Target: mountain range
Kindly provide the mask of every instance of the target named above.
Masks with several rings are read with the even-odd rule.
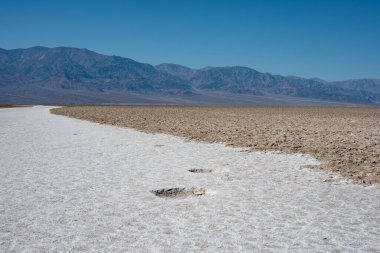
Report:
[[[334,82],[330,82],[314,78],[310,79],[290,76],[273,75],[269,73],[263,73],[250,68],[237,66],[229,67],[208,67],[200,69],[194,69],[175,64],[160,64],[156,66],[117,56],[107,56],[85,49],[62,47],[53,48],[39,47],[33,47],[26,49],[0,50],[0,103],[55,104],[127,103],[182,104],[249,104],[294,105],[359,104],[380,105],[380,79],[362,79]]]

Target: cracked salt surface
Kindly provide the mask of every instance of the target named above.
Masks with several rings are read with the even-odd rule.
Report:
[[[289,155],[259,152],[249,153],[219,144],[189,142],[179,138],[160,134],[154,135],[142,133],[133,130],[107,126],[50,114],[47,107],[0,109],[0,218],[0,252],[243,252],[284,252],[337,252],[380,251],[380,189],[355,185],[339,181],[331,183],[322,181],[329,178],[329,174],[299,168],[304,165],[319,163],[307,155]],[[206,194],[198,197],[182,198],[161,198],[152,194],[152,190],[177,187],[193,187],[206,189]],[[189,173],[189,169],[208,168],[213,169],[213,173]]]

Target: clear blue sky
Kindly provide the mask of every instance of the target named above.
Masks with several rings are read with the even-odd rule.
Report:
[[[25,48],[38,45],[51,47],[62,46],[85,48],[109,55],[117,55],[152,64],[167,62],[198,68],[206,66],[228,66],[237,65],[251,67],[263,72],[286,75],[294,75],[306,77],[318,77],[329,80],[340,80],[354,78],[380,78],[380,1],[360,0],[290,0],[234,1],[212,0],[120,1],[68,1],[47,1],[36,0],[32,1],[2,0],[0,4],[0,47],[8,49]]]

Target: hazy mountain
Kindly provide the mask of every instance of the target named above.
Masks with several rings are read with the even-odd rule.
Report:
[[[158,64],[160,65],[156,65],[156,68],[161,71],[174,75],[186,80],[190,80],[198,71],[198,70],[187,67],[181,65],[175,64]]]
[[[380,94],[380,79],[357,79],[353,80],[342,81],[334,82],[329,83],[335,85],[339,86],[343,88],[350,89],[358,91],[366,91],[378,94]]]
[[[107,91],[130,91],[142,93],[165,93],[174,94],[187,92],[191,92],[192,88],[189,83],[179,78],[160,71],[151,65],[137,62],[130,59],[116,56],[106,56],[84,49],[68,48],[64,47],[54,48],[35,47],[27,49],[5,50],[0,50],[0,84],[2,87],[7,86],[20,86],[31,87],[36,86],[57,89],[96,91],[102,92]]]
[[[209,67],[196,70],[174,64],[160,64],[155,67],[160,70],[188,81],[196,88],[203,90],[221,90],[235,93],[273,95],[282,95],[294,97],[313,98],[347,102],[362,103],[372,103],[380,101],[380,81],[367,79],[361,80],[353,80],[338,82],[327,82],[316,78],[310,79],[288,76],[288,77],[266,73],[262,73],[250,68],[237,66],[231,67]]]
[[[140,63],[130,59],[116,56],[106,56],[84,49],[62,47],[56,48],[35,47],[27,49],[20,49],[10,50],[0,49],[0,103],[168,103],[233,104],[323,104],[329,101],[356,103],[378,103],[380,99],[380,81],[371,79],[336,82],[328,82],[317,79],[308,79],[296,77],[287,77],[260,72],[246,67],[209,67],[201,69],[194,69],[174,64],[161,64],[155,67],[149,64]]]

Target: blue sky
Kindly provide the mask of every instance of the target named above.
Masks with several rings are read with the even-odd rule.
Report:
[[[38,45],[51,47],[62,46],[85,48],[109,55],[117,55],[152,64],[167,62],[180,64],[196,68],[207,66],[230,66],[237,65],[251,67],[263,72],[306,77],[317,77],[328,80],[341,80],[355,78],[380,78],[380,1],[326,0],[231,1],[216,0],[116,1],[68,1],[35,1],[0,0],[0,47],[8,49],[29,47]]]

